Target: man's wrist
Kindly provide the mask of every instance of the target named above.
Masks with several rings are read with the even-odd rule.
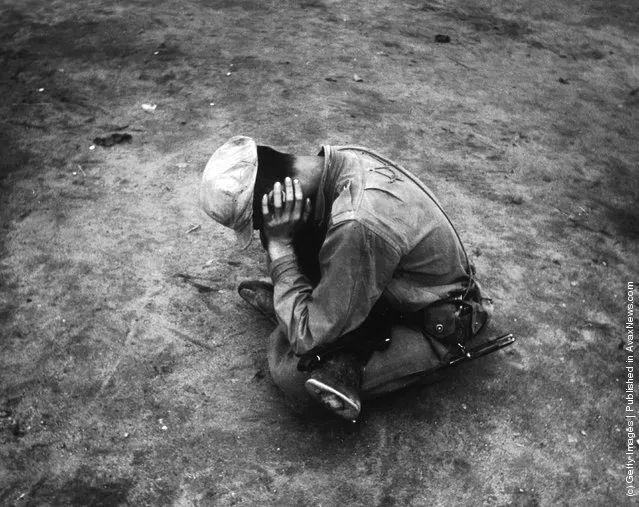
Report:
[[[285,256],[290,255],[295,253],[292,243],[286,243],[270,241],[268,247],[268,253],[271,261],[274,261]]]

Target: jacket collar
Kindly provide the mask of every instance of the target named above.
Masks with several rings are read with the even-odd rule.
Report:
[[[333,189],[337,177],[337,173],[334,158],[334,150],[328,145],[323,145],[317,155],[324,156],[324,165],[315,202],[315,209],[314,218],[316,223],[320,226],[325,225],[326,219],[326,199],[334,194]]]

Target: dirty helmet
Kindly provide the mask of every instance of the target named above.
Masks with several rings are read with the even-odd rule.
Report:
[[[242,136],[234,136],[215,151],[206,165],[202,178],[200,189],[200,203],[206,214],[222,225],[233,229],[241,248],[248,248],[253,235],[253,197],[258,165],[257,146],[253,138]]]

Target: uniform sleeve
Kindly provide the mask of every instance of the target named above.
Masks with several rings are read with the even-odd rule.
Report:
[[[399,261],[399,253],[386,241],[357,221],[351,220],[339,224],[329,229],[319,255],[321,275],[319,283],[314,289],[309,281],[300,271],[295,255],[285,256],[271,263],[270,271],[274,286],[274,304],[278,319],[285,329],[293,350],[296,354],[301,355],[320,345],[328,345],[347,333],[357,328],[365,319],[391,279]]]

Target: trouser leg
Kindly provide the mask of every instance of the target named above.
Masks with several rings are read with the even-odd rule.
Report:
[[[395,391],[421,380],[430,371],[438,369],[447,350],[435,342],[426,340],[421,332],[410,327],[402,325],[394,325],[391,329],[391,340],[388,350],[374,352],[364,368],[361,387],[362,397],[368,398]],[[316,409],[317,405],[307,392],[304,385],[310,374],[298,371],[297,366],[299,359],[292,351],[284,330],[278,326],[269,336],[268,363],[273,381],[278,386],[293,409],[300,412]]]
[[[421,331],[405,325],[397,324],[392,326],[390,345],[385,351],[375,351],[363,369],[362,394],[363,398],[369,398],[398,390],[423,379],[427,374],[439,368],[447,353],[447,348],[433,340],[426,339]]]
[[[281,326],[277,326],[271,334],[269,338],[268,355],[268,363],[272,379],[278,388],[282,391],[287,402],[295,411],[300,412],[306,411],[313,406],[313,401],[304,387],[305,381],[310,377],[309,373],[302,372],[298,371],[297,366],[299,359],[293,352],[290,346],[288,339],[284,330]]]

